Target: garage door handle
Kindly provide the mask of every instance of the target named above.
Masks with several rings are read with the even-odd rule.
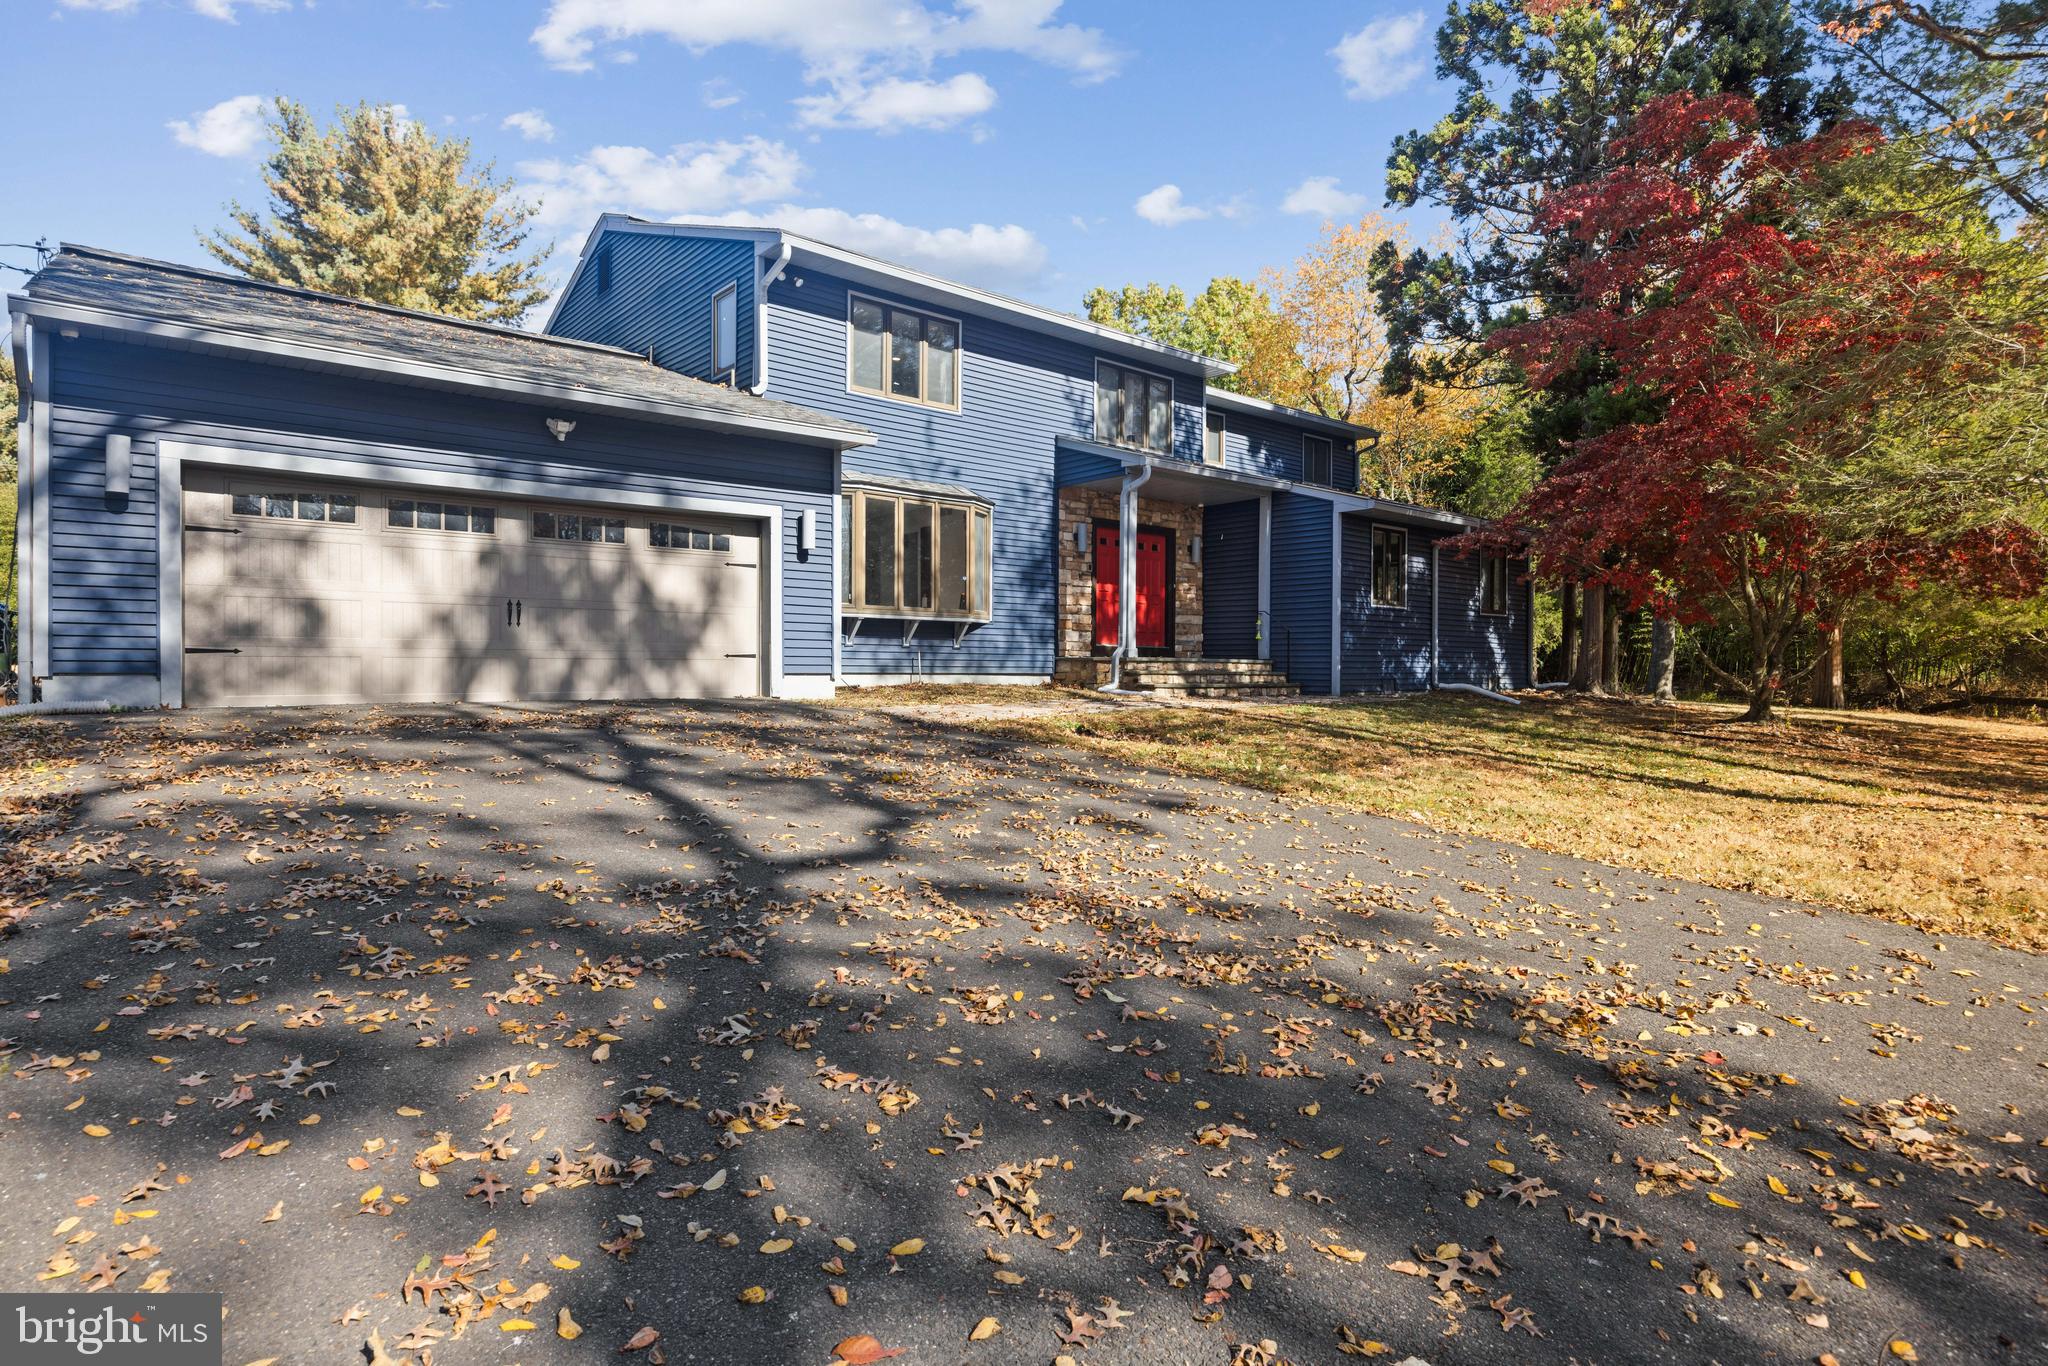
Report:
[[[508,599],[506,605],[506,618],[508,626],[514,626],[522,623],[523,617],[523,600]]]
[[[753,653],[741,653],[727,652],[725,657],[730,658],[742,658],[753,659],[758,657]]]
[[[757,567],[756,562],[746,562],[726,561],[727,567]]]
[[[238,535],[242,533],[240,528],[208,525],[188,524],[185,529],[191,531]]]
[[[239,647],[184,647],[184,654],[232,654],[239,655],[241,651]]]

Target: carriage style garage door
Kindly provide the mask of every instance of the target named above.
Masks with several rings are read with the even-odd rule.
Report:
[[[760,527],[756,522],[689,514],[523,503],[478,494],[302,482],[193,470],[186,477],[184,555],[184,694],[187,705],[742,696],[762,693]]]

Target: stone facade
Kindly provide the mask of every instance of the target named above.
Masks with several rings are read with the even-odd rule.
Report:
[[[1088,551],[1077,550],[1076,527],[1102,521],[1117,522],[1119,511],[1118,495],[1114,492],[1063,488],[1058,495],[1058,659],[1084,661],[1092,654],[1094,630],[1093,532],[1087,536]],[[1200,659],[1203,651],[1203,608],[1201,567],[1189,558],[1193,538],[1202,533],[1204,522],[1202,506],[1149,500],[1139,496],[1139,526],[1171,531],[1173,543],[1169,573],[1173,588],[1171,643],[1174,658]],[[1084,668],[1062,666],[1065,673],[1078,675]]]

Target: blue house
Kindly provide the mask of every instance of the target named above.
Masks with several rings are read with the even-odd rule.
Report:
[[[1530,588],[1521,562],[1443,551],[1470,519],[1355,493],[1358,447],[1372,431],[1214,388],[1229,365],[780,230],[653,223],[607,214],[592,231],[543,335],[374,305],[68,245],[9,302],[22,399],[21,567],[24,673],[40,698],[173,706],[381,700],[828,695],[836,686],[898,681],[1068,681],[1199,692],[1368,692],[1530,683]]]

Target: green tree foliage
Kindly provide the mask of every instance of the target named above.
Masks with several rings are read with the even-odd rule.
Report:
[[[1276,402],[1301,404],[1303,380],[1296,356],[1297,341],[1292,323],[1281,314],[1270,292],[1259,283],[1232,276],[1219,276],[1192,300],[1180,286],[1151,283],[1091,288],[1083,298],[1084,309],[1090,320],[1189,351],[1231,362],[1238,371],[1217,381],[1219,387]]]
[[[280,97],[268,121],[275,147],[262,169],[271,200],[263,212],[233,202],[228,210],[234,228],[201,235],[202,246],[218,260],[254,279],[472,319],[514,322],[544,297],[539,271],[545,252],[524,255],[535,207],[514,196],[512,182],[494,178],[490,164],[472,169],[467,139],[441,138],[404,118],[394,106],[365,104],[339,110],[332,126],[320,128],[302,105]]]

